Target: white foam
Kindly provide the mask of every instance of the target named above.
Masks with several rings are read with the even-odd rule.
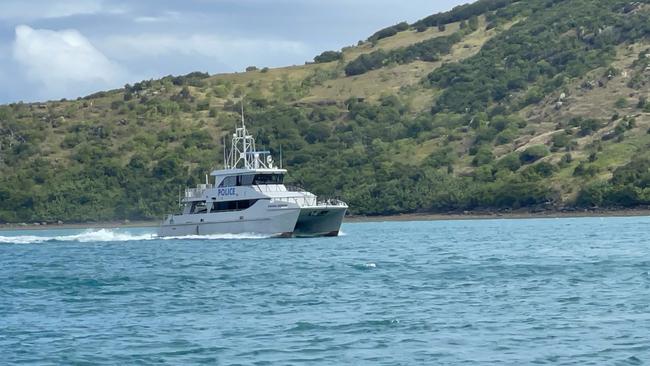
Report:
[[[155,235],[150,233],[140,234],[135,234],[127,232],[121,232],[109,229],[104,229],[94,230],[90,229],[78,234],[71,235],[51,236],[38,236],[34,235],[12,236],[0,236],[0,243],[7,243],[24,244],[50,242],[70,242],[68,241],[85,243],[90,242],[120,242],[142,240],[150,240],[155,239]]]
[[[17,244],[27,244],[51,242],[78,242],[82,243],[97,242],[119,242],[138,241],[162,239],[165,240],[172,240],[176,239],[185,240],[225,240],[248,239],[262,239],[272,237],[267,235],[249,234],[230,234],[208,235],[202,236],[198,235],[167,237],[159,237],[155,234],[151,233],[144,233],[138,234],[108,229],[91,230],[91,229],[78,234],[57,236],[39,236],[33,235],[11,236],[0,236],[0,243]]]
[[[187,240],[229,240],[252,239],[264,239],[273,237],[272,235],[268,235],[249,233],[243,233],[239,234],[224,234],[202,235],[174,236],[162,237],[156,237],[157,239],[168,240],[174,240],[178,239]]]
[[[21,244],[39,243],[52,239],[48,237],[30,236],[0,236],[0,243]]]

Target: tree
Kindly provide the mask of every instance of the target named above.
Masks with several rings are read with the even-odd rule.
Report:
[[[524,164],[530,164],[548,155],[549,153],[548,148],[543,145],[534,145],[524,150],[520,155],[520,161]]]
[[[481,147],[478,151],[473,160],[472,159],[472,164],[475,166],[482,166],[490,163],[494,160],[494,156],[492,153],[491,149],[487,147]]]
[[[521,162],[519,156],[520,155],[516,153],[512,153],[503,157],[497,162],[496,166],[499,170],[503,169],[508,170],[514,172],[518,170],[521,166]]]
[[[335,61],[342,59],[343,55],[341,52],[333,51],[325,51],[319,55],[314,58],[314,62],[319,63],[325,63]]]

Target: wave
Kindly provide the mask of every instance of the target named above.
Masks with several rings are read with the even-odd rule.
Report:
[[[353,267],[359,270],[372,270],[377,268],[377,264],[373,262],[367,262],[369,263],[355,264],[354,263]]]
[[[166,240],[176,240],[180,239],[185,240],[229,240],[252,239],[265,239],[274,237],[273,235],[269,235],[249,233],[243,233],[239,234],[224,234],[202,235],[175,236],[161,237],[155,236],[155,239]]]
[[[100,229],[98,230],[88,230],[81,233],[72,235],[50,236],[23,235],[13,236],[0,236],[0,243],[9,244],[31,244],[51,242],[77,242],[81,243],[100,242],[123,242],[136,241],[159,240],[225,240],[248,239],[261,239],[272,237],[268,235],[246,234],[228,234],[206,235],[175,236],[171,237],[159,237],[155,234],[151,233],[131,233],[108,229]]]
[[[101,229],[97,230],[87,230],[79,234],[52,236],[23,235],[17,236],[0,236],[0,243],[29,244],[33,243],[56,242],[79,242],[83,243],[94,242],[121,242],[128,241],[151,240],[156,238],[155,234],[150,233],[136,234],[108,229]]]

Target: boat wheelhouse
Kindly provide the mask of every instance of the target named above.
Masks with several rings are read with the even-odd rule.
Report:
[[[344,216],[348,207],[344,202],[335,199],[321,200],[315,195],[300,188],[285,185],[284,180],[287,170],[276,166],[269,151],[256,151],[254,137],[247,132],[242,113],[242,126],[238,127],[232,137],[231,147],[228,155],[224,152],[224,169],[211,171],[212,184],[206,176],[206,183],[193,188],[186,189],[181,201],[182,213],[168,215],[161,224],[159,230],[159,236],[173,236],[254,233],[287,237],[299,236],[337,236]]]

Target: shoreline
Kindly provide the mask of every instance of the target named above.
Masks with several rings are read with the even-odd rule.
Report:
[[[536,219],[602,217],[633,217],[650,216],[650,208],[644,209],[599,209],[568,211],[556,211],[552,210],[535,212],[525,210],[504,212],[482,211],[470,211],[455,213],[415,213],[380,216],[372,216],[353,215],[344,217],[344,223],[385,222],[414,221],[439,221],[472,220],[519,219]],[[159,227],[159,221],[127,221],[115,221],[92,223],[52,223],[48,224],[20,223],[0,224],[0,231],[25,230],[90,229],[113,229]]]
[[[538,219],[569,218],[604,217],[637,217],[650,216],[650,209],[593,209],[570,211],[561,211],[551,210],[535,212],[523,210],[519,211],[500,212],[484,211],[472,211],[457,213],[417,213],[380,216],[349,216],[345,218],[345,222],[379,222],[402,221],[443,221],[466,220],[483,220],[506,219]]]

